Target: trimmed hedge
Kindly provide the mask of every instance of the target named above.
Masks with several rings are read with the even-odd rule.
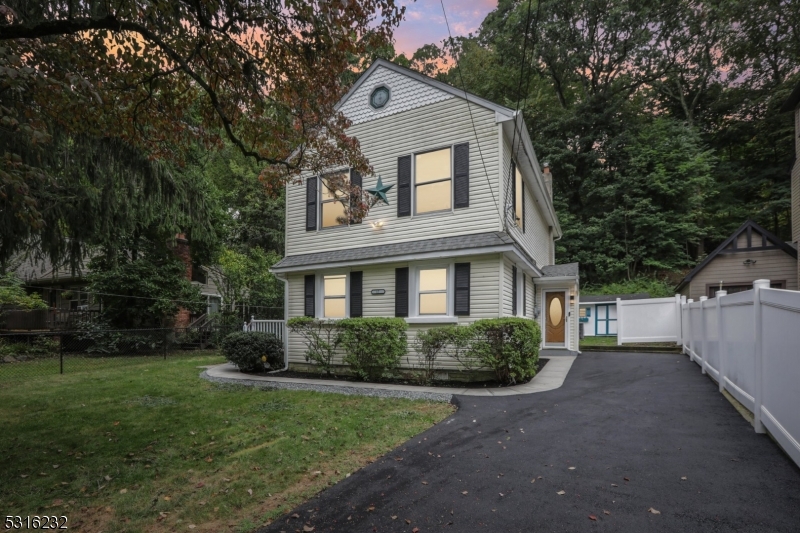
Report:
[[[339,334],[336,328],[336,322],[304,316],[292,318],[287,322],[287,326],[292,333],[296,333],[303,338],[306,344],[306,351],[304,355],[307,362],[314,362],[321,370],[330,375],[333,368],[333,361],[339,342]]]
[[[339,320],[336,324],[339,330],[338,343],[345,351],[344,362],[350,366],[357,376],[366,381],[376,381],[392,377],[396,372],[401,359],[407,352],[407,340],[406,331],[408,327],[406,322],[400,318],[368,317],[370,318],[351,318]]]
[[[479,319],[469,327],[473,333],[467,356],[481,365],[494,371],[498,380],[503,383],[512,384],[535,376],[539,355],[539,347],[541,340],[540,326],[534,321],[520,318]]]
[[[273,334],[261,332],[236,332],[228,335],[223,339],[221,349],[227,360],[234,364],[243,372],[262,372],[268,369],[280,368],[283,364],[284,354],[283,343]]]

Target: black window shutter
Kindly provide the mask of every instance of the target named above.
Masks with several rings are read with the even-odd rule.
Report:
[[[409,299],[409,267],[404,267],[402,268],[396,268],[395,287],[395,317],[408,317]]]
[[[517,267],[513,265],[512,270],[512,313],[515,317],[518,313],[517,308]]]
[[[471,270],[470,263],[455,263],[455,295],[454,314],[457,316],[468,316],[470,313],[470,276]]]
[[[398,157],[397,174],[398,193],[397,208],[397,217],[411,216],[411,156]]]
[[[522,197],[522,210],[521,208],[522,214],[522,222],[521,220],[522,230],[524,234],[525,232],[526,220],[526,215],[525,204],[526,206],[525,197],[525,186],[524,182],[525,181],[521,182],[522,192],[521,199]]]
[[[526,283],[527,285],[526,276],[523,272],[522,279],[522,316],[527,318],[527,290]]]
[[[359,192],[351,194],[351,209],[361,200],[361,196],[360,191],[363,186],[362,176],[359,171],[351,168],[350,178],[350,182],[351,186],[359,188]],[[363,221],[359,218],[350,217],[350,224],[357,224]]]
[[[454,208],[460,208],[469,207],[469,143],[464,143],[454,146]]]
[[[315,231],[317,228],[317,187],[318,181],[317,177],[312,177],[307,179],[306,202],[306,231]]]
[[[315,275],[305,275],[304,302],[304,315],[310,317],[315,317]]]
[[[363,317],[363,298],[362,294],[363,278],[363,271],[350,272],[350,317]]]

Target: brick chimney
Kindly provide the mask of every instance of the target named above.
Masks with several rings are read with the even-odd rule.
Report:
[[[553,181],[552,183],[553,177],[550,168],[549,163],[545,162],[543,165],[543,174],[545,186],[547,190],[552,202],[553,196]]]

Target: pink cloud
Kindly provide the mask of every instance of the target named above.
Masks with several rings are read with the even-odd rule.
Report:
[[[442,11],[440,0],[418,0],[414,2],[407,0],[400,0],[400,4],[406,6],[406,17],[395,32],[395,46],[397,53],[404,53],[408,56],[412,55],[417,49],[423,45],[431,43],[439,45],[448,37],[448,31]],[[444,0],[447,17],[453,37],[475,33],[488,13],[496,8],[498,0]]]

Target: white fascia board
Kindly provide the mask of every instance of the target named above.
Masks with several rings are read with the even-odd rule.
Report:
[[[561,283],[565,281],[571,281],[577,284],[578,280],[578,277],[572,276],[550,276],[544,277],[536,280],[537,284],[542,284],[540,285],[555,283]]]
[[[512,145],[512,155],[522,169],[522,174],[530,189],[536,197],[540,205],[545,206],[545,215],[554,230],[555,235],[560,238],[563,234],[549,193],[545,185],[540,166],[521,113],[518,113],[516,121],[511,117],[506,118],[502,123],[504,127],[504,131],[510,140],[514,138],[514,128],[516,122],[517,132],[516,137],[521,138],[521,149],[515,153]],[[525,157],[519,157],[520,152]],[[518,144],[515,139],[514,144]]]
[[[526,264],[531,271],[541,275],[541,271],[519,254],[514,245],[508,245],[429,252],[391,256],[379,258],[350,261],[343,261],[310,265],[302,265],[276,269],[271,267],[270,271],[277,276],[288,273],[301,272],[309,272],[334,268],[353,267],[369,265],[410,262],[435,259],[445,259],[470,256],[492,254],[512,254],[517,260]]]

